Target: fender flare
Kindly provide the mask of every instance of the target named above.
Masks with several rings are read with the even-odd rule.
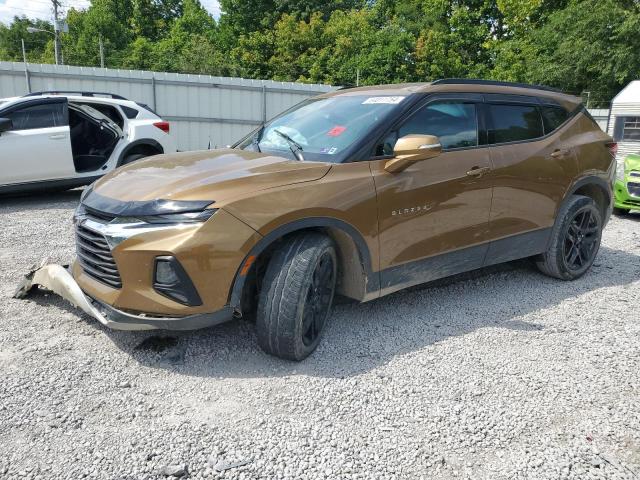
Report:
[[[146,139],[140,139],[132,142],[128,145],[125,148],[120,154],[118,158],[117,167],[121,166],[125,158],[133,148],[144,145],[145,146],[149,146],[157,150],[160,154],[164,153],[164,149],[160,143],[153,139],[144,138]]]
[[[603,207],[602,213],[604,225],[607,224],[613,208],[613,203],[614,197],[612,185],[606,180],[601,177],[593,175],[588,175],[577,180],[568,188],[562,200],[558,205],[555,214],[554,226],[557,219],[558,221],[557,215],[562,205],[579,189],[586,186],[594,186],[601,190],[605,200],[605,204]]]
[[[330,217],[309,217],[284,224],[276,228],[260,239],[243,259],[236,272],[229,298],[229,303],[232,308],[240,308],[242,294],[247,276],[239,273],[251,255],[257,257],[276,241],[286,235],[299,231],[310,229],[336,228],[340,230],[349,236],[356,246],[364,272],[367,278],[366,293],[379,289],[379,274],[372,271],[371,256],[368,246],[360,232],[354,227],[345,221]]]
[[[601,188],[606,195],[607,196],[607,200],[611,200],[612,196],[611,185],[606,181],[600,177],[591,175],[589,176],[583,177],[572,184],[567,191],[563,199],[563,203],[570,195],[572,195],[580,188],[587,185],[593,184]]]

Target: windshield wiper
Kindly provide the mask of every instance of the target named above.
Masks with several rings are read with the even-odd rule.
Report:
[[[287,141],[293,154],[296,159],[300,161],[304,161],[304,158],[302,154],[303,148],[295,141],[288,135],[276,129],[273,130],[273,131]]]
[[[265,126],[265,123],[263,122],[260,127],[257,133],[253,138],[252,143],[252,145],[254,145],[258,152],[261,152],[260,143],[260,139],[264,130]]]

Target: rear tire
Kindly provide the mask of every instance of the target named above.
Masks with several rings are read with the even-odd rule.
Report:
[[[315,350],[323,334],[331,308],[335,292],[337,272],[337,258],[333,241],[324,235],[313,232],[294,236],[285,241],[274,253],[270,260],[262,283],[257,310],[256,328],[259,345],[267,353],[281,358],[299,361],[305,358]]]
[[[542,273],[563,280],[573,280],[582,276],[591,266],[597,254],[600,245],[602,230],[602,217],[600,211],[594,201],[589,197],[574,195],[561,207],[554,225],[548,250],[536,259],[536,265]]]

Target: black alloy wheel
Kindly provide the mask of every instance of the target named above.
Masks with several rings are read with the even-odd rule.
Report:
[[[302,339],[305,346],[310,346],[314,344],[323,330],[327,319],[334,293],[335,285],[334,277],[335,269],[333,257],[329,252],[326,252],[320,257],[313,273],[312,281],[309,287],[306,298],[302,321]]]
[[[564,243],[564,257],[567,268],[574,271],[580,271],[586,266],[592,263],[597,252],[597,248],[600,230],[599,220],[590,208],[583,208],[576,213],[571,221],[566,233]]]

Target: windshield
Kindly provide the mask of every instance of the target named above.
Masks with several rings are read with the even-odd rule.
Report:
[[[273,153],[299,159],[301,154],[306,161],[342,162],[349,147],[367,135],[371,128],[383,121],[391,111],[407,97],[396,96],[340,95],[332,97],[308,100],[296,106],[250,134],[237,144],[235,148]]]

